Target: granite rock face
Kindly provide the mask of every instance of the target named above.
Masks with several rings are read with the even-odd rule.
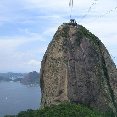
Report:
[[[116,112],[117,92],[117,71],[116,67],[103,43],[94,35],[87,30],[87,29],[80,25],[73,25],[69,23],[65,23],[59,27],[53,38],[53,39],[49,45],[41,63],[40,78],[40,83],[42,95],[41,104],[42,107],[49,106],[53,104],[58,104],[62,102],[66,101],[84,104],[86,105],[102,111],[107,111],[111,109],[114,112]]]

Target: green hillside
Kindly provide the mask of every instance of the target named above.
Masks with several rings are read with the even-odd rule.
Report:
[[[45,107],[44,109],[36,110],[29,110],[20,112],[18,115],[10,116],[4,116],[7,117],[113,117],[115,116],[111,113],[106,113],[108,114],[101,113],[95,110],[91,109],[88,108],[82,105],[77,104],[79,105],[68,103],[63,103],[65,104],[56,105],[58,106]]]

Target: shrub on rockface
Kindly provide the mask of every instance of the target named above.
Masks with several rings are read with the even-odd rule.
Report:
[[[87,107],[83,105],[77,104],[79,105],[75,104],[67,103],[62,103],[64,104],[54,105],[50,107],[46,107],[42,109],[38,110],[34,110],[28,109],[30,110],[20,112],[18,115],[12,116],[4,116],[7,117],[113,117],[115,116],[111,113],[106,114],[98,112],[98,111],[91,109],[90,109]]]

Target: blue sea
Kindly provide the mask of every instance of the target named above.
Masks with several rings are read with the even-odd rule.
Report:
[[[40,105],[40,101],[41,97],[40,87],[38,86],[30,86],[22,85],[21,83],[17,82],[0,82],[0,117],[4,117],[2,116],[12,114],[17,114],[18,112],[27,110],[28,109],[38,109]]]

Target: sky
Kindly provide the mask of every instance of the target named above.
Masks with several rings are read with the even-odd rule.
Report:
[[[26,72],[35,71],[39,72],[40,71],[41,61],[46,50],[48,45],[52,39],[54,34],[59,26],[63,23],[65,22],[69,22],[70,16],[70,14],[72,14],[72,18],[76,19],[77,23],[78,23],[84,26],[94,34],[99,37],[102,42],[104,43],[116,65],[117,65],[117,0],[74,0],[74,5],[72,9],[72,12],[69,6],[69,0],[0,0],[0,72]]]

